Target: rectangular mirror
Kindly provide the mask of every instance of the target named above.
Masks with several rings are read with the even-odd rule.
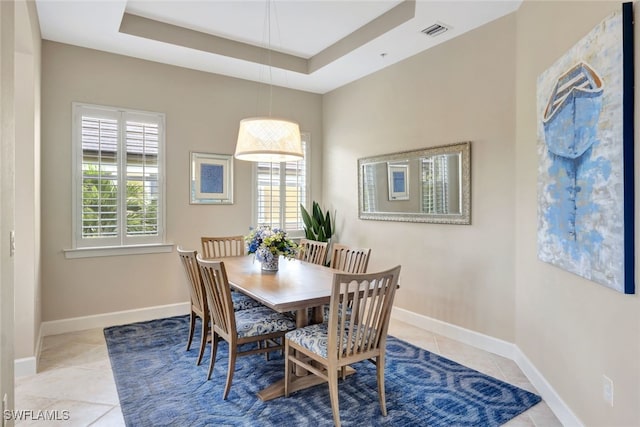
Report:
[[[359,181],[359,215],[360,219],[456,224],[470,224],[470,142],[454,144],[358,159]]]

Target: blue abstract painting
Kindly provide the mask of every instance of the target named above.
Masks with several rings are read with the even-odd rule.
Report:
[[[190,181],[190,204],[233,204],[233,155],[191,152]]]
[[[396,192],[405,192],[405,174],[402,172],[393,172],[393,191]]]
[[[219,194],[224,192],[224,168],[222,165],[214,164],[201,164],[200,181],[201,186],[200,193],[210,193]]]
[[[625,82],[623,38],[623,12],[619,11],[610,15],[538,77],[537,86],[538,138],[538,258],[620,292],[633,293],[633,277],[627,277],[630,271],[627,264],[629,245],[624,243],[632,224],[625,224],[625,200],[629,187],[625,185],[625,106],[629,101],[624,95],[629,82]]]

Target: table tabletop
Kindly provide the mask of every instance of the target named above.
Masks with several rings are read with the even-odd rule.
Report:
[[[260,262],[254,259],[254,255],[235,257],[228,257],[221,259],[224,263],[228,279],[231,287],[255,299],[270,308],[278,312],[297,311],[328,304],[330,300],[333,276],[338,270],[294,259],[286,259],[281,257],[279,261],[279,268],[276,272],[262,271]]]

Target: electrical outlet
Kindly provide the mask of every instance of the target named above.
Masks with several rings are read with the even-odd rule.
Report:
[[[603,389],[603,398],[612,408],[613,406],[614,390],[614,385],[612,380],[605,375],[603,375],[603,381],[602,379]]]

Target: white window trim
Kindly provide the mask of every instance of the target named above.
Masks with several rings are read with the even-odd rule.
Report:
[[[164,113],[151,112],[115,107],[96,105],[77,102],[72,102],[72,164],[73,168],[72,185],[72,249],[63,249],[66,259],[77,258],[166,252],[172,252],[173,244],[165,241],[166,231],[166,197],[165,178],[166,170],[165,161],[166,117]],[[110,239],[102,245],[91,246],[90,244],[82,242],[79,219],[80,214],[78,207],[81,203],[82,192],[81,175],[82,149],[80,143],[80,128],[78,122],[82,110],[94,110],[105,116],[118,116],[123,113],[133,116],[138,114],[145,117],[152,116],[159,118],[160,134],[158,156],[158,165],[161,172],[158,176],[158,185],[160,194],[158,208],[158,235],[142,241],[138,238],[123,239],[119,238]]]
[[[311,159],[312,159],[311,152],[311,134],[308,132],[301,132],[301,137],[306,143],[306,152],[305,183],[305,199],[304,203],[306,209],[307,208],[311,199],[310,194],[310,180],[312,164]],[[256,204],[258,188],[257,187],[257,163],[252,166],[252,202],[251,206],[252,214],[252,226],[255,226],[258,222],[258,217],[257,219],[258,212]],[[304,238],[305,236],[304,228],[296,231],[288,231],[287,233],[289,238],[297,239]]]

